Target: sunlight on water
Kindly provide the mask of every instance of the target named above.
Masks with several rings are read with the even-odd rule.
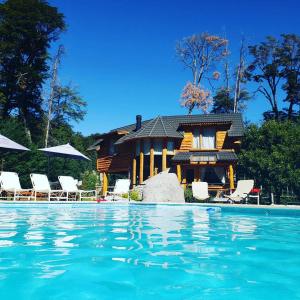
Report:
[[[152,206],[86,205],[73,207],[66,205],[49,205],[26,207],[0,206],[0,299],[154,299],[224,299],[300,299],[300,218],[247,213],[218,211],[194,206]]]

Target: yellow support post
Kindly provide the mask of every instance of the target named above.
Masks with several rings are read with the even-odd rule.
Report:
[[[167,141],[164,141],[162,153],[162,171],[165,171],[167,168]]]
[[[234,188],[234,175],[233,166],[231,163],[229,166],[229,181],[230,189],[233,190]]]
[[[182,171],[182,186],[185,190],[186,189],[187,183],[186,175],[186,171],[184,168]]]
[[[177,164],[177,175],[179,183],[181,183],[182,178],[181,173],[181,165],[179,164]]]
[[[107,173],[105,172],[103,172],[102,191],[102,195],[105,196],[106,196],[106,194],[108,190],[108,180]]]
[[[136,162],[137,164],[136,159],[134,156],[132,163],[132,183],[134,187],[136,184],[136,167],[137,166]]]
[[[141,142],[140,151],[140,162],[139,177],[139,184],[142,184],[144,180],[143,181],[144,171],[144,158],[143,145]]]
[[[154,149],[152,145],[151,144],[150,155],[150,174],[149,174],[151,178],[154,174]]]

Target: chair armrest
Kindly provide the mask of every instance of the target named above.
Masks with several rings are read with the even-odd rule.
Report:
[[[95,193],[98,191],[94,190],[79,190],[80,193],[88,193],[95,192]]]
[[[51,190],[49,191],[50,193],[55,192],[67,192],[64,190]]]

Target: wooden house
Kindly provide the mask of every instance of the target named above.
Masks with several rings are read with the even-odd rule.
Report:
[[[136,118],[136,123],[115,129],[100,135],[97,141],[89,148],[97,150],[97,170],[102,173],[103,183],[103,193],[108,189],[108,173],[119,173],[129,177],[133,186],[140,184],[146,179],[170,167],[170,172],[175,172],[181,184],[185,187],[195,181],[207,181],[210,189],[220,190],[228,188],[233,189],[235,178],[235,168],[237,160],[236,152],[239,147],[244,131],[242,116],[238,114],[207,114],[203,115],[160,116],[143,122],[140,114]]]

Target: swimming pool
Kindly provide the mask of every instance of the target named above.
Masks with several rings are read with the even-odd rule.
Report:
[[[197,206],[147,205],[118,205],[114,204],[84,205],[34,205],[0,205],[0,299],[248,299],[300,299],[300,215],[283,212],[270,213],[263,210],[256,211],[225,209],[209,209]]]

